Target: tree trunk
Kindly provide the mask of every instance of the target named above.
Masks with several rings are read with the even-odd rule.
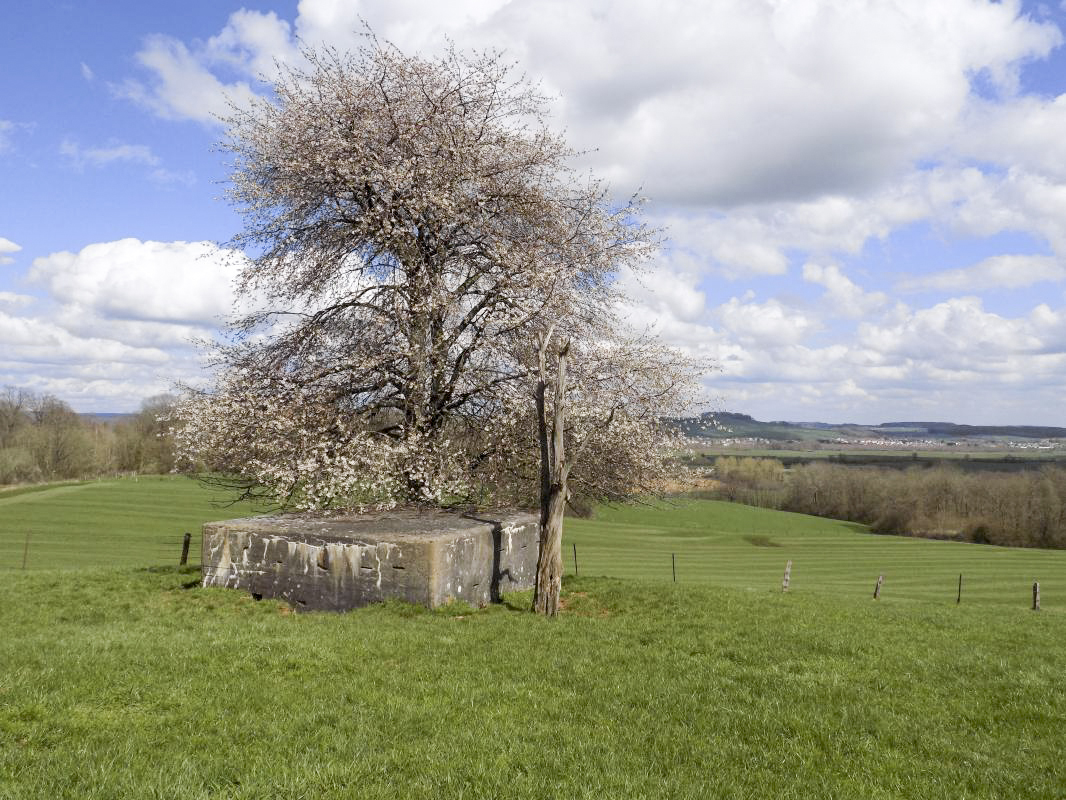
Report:
[[[554,617],[558,612],[563,568],[562,549],[563,522],[565,506],[565,490],[556,483],[551,488],[551,493],[547,504],[542,507],[539,537],[539,551],[533,605],[533,612]]]
[[[540,378],[535,395],[541,456],[541,510],[538,560],[534,587],[533,612],[553,617],[558,613],[563,566],[562,553],[562,536],[568,477],[571,465],[566,461],[564,436],[567,359],[569,351],[569,342],[559,351],[554,392],[554,406],[550,427],[548,422],[546,397],[548,385],[546,357],[550,331],[541,340],[539,347]]]

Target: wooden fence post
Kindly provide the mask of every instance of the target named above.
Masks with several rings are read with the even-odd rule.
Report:
[[[578,574],[578,563],[577,554],[576,543],[572,543],[573,549],[573,556],[575,571],[575,576],[579,575]]]
[[[1039,582],[1033,582],[1032,595],[1033,599],[1032,610],[1036,611],[1040,611],[1040,593]]]
[[[187,563],[191,539],[191,533],[185,532],[183,539],[183,543],[180,561],[180,565],[185,566]]]
[[[676,557],[674,553],[672,553],[671,556],[672,563],[672,567],[673,581],[676,582]]]
[[[873,599],[877,600],[879,597],[884,578],[882,573],[878,578],[875,587],[873,595]]]
[[[788,559],[785,569],[782,584],[782,591],[787,592],[789,588],[790,582],[790,576],[792,565],[792,561]]]
[[[960,572],[958,583],[957,604],[961,604],[961,594],[962,588],[963,576]]]

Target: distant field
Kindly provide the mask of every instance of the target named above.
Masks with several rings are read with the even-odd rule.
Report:
[[[579,574],[672,580],[671,554],[675,554],[678,581],[761,591],[779,588],[786,561],[793,560],[791,592],[832,594],[847,602],[868,599],[879,574],[884,574],[883,601],[955,602],[960,572],[963,576],[963,603],[1023,605],[1030,601],[1032,582],[1040,580],[1043,608],[1066,612],[1066,551],[1019,549],[871,534],[861,525],[716,501],[699,500],[652,507],[623,507],[599,510],[594,520],[567,519],[565,559],[569,570],[573,570],[573,544],[577,545]]]
[[[827,462],[849,466],[906,469],[915,467],[924,468],[951,465],[967,472],[987,472],[991,471],[1014,472],[1039,470],[1049,466],[1066,467],[1066,452],[1061,450],[1049,451],[1020,450],[977,451],[949,449],[937,450],[863,450],[855,449],[825,450],[783,450],[704,447],[699,449],[685,461],[692,466],[712,466],[718,457],[757,458],[778,459],[786,468],[816,462]]]
[[[715,459],[721,454],[739,458],[771,459],[810,461],[820,461],[831,460],[850,461],[868,460],[872,462],[895,461],[964,461],[1001,462],[1005,465],[1034,461],[1039,462],[1066,462],[1066,450],[956,450],[952,449],[930,450],[899,449],[895,450],[776,450],[769,448],[746,449],[738,447],[702,447],[696,449],[697,457]]]
[[[1002,450],[928,449],[917,450],[901,448],[897,449],[837,449],[809,450],[756,448],[700,447],[695,449],[698,456],[712,457],[723,456],[816,460],[833,459],[897,459],[905,461],[918,459],[1002,461],[1007,463],[1035,460],[1066,460],[1066,450],[1060,449],[1046,451],[1032,450]]]
[[[786,560],[793,560],[792,593],[831,594],[850,602],[867,598],[879,574],[885,574],[883,601],[955,602],[959,572],[964,574],[963,602],[1027,605],[1033,580],[1041,581],[1043,607],[1050,611],[1066,611],[1066,551],[1021,549],[873,535],[860,525],[715,501],[693,500],[658,505],[599,509],[594,520],[566,520],[564,548],[567,571],[573,572],[573,544],[577,545],[579,574],[672,581],[671,553],[675,557],[678,582],[764,591],[779,588]],[[184,530],[194,534],[189,564],[199,564],[199,532],[204,521],[251,515],[255,511],[247,504],[225,507],[225,498],[186,478],[168,476],[59,485],[28,492],[0,492],[0,570],[20,569],[26,540],[30,533],[27,569],[77,569],[100,566],[135,567],[176,564]]]
[[[229,497],[213,492],[188,478],[177,476],[144,476],[133,478],[67,483],[0,491],[0,570],[21,568],[28,536],[27,569],[63,569],[105,566],[142,566],[178,563],[184,531],[195,534],[189,562],[199,564],[199,531],[204,522],[253,514],[249,504],[226,506]]]

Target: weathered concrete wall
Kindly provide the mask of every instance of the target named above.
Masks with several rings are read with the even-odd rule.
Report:
[[[458,599],[479,607],[498,600],[502,592],[532,588],[536,568],[538,519],[532,514],[520,512],[463,516],[455,513],[405,511],[378,515],[289,514],[215,522],[204,525],[202,560],[203,586],[244,589],[257,596],[283,598],[300,610],[345,610],[392,598],[434,607]]]

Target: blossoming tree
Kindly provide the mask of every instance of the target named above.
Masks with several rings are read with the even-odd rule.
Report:
[[[234,155],[230,196],[246,223],[232,244],[248,256],[237,288],[262,309],[234,321],[232,342],[215,350],[216,384],[207,390],[185,394],[176,441],[189,461],[205,464],[250,495],[263,494],[295,508],[389,507],[398,503],[493,503],[511,497],[553,504],[541,527],[560,515],[574,461],[562,453],[569,436],[582,454],[610,454],[614,464],[589,471],[585,483],[595,497],[621,496],[663,458],[652,439],[663,434],[651,413],[651,392],[629,391],[635,385],[665,386],[660,379],[637,381],[640,352],[669,352],[647,340],[635,348],[617,335],[615,276],[622,267],[638,268],[654,249],[654,233],[640,222],[635,203],[612,207],[603,185],[568,168],[573,152],[546,124],[546,99],[494,53],[469,56],[451,49],[438,59],[412,57],[374,41],[356,54],[307,50],[305,69],[283,69],[271,97],[232,113],[225,146]],[[549,460],[548,475],[564,472],[559,492],[535,491],[538,454]],[[567,424],[567,397],[578,402]],[[595,436],[578,431],[594,419]]]

